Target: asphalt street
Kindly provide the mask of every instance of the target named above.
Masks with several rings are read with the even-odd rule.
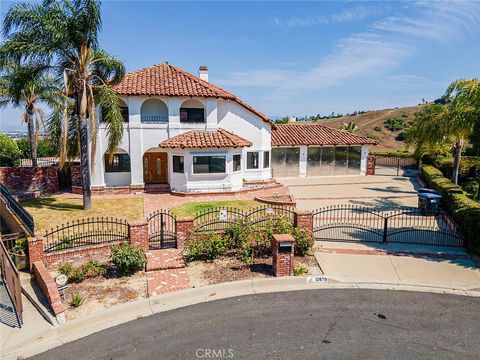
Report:
[[[102,331],[35,356],[34,359],[241,359],[470,359],[478,359],[480,355],[480,298],[451,295],[381,290],[309,290],[304,291],[263,294],[238,297],[199,304],[139,319]]]

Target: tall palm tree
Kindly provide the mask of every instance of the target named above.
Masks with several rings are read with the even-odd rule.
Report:
[[[32,63],[22,65],[10,62],[2,66],[2,71],[0,77],[0,108],[4,108],[8,103],[15,107],[23,109],[23,121],[27,123],[32,166],[37,167],[37,143],[41,123],[44,127],[43,113],[37,105],[42,102],[54,107],[58,105],[61,101],[61,96],[57,79],[49,76],[46,73],[47,68],[43,65]]]
[[[40,4],[23,3],[12,6],[5,16],[3,30],[6,40],[0,50],[0,64],[6,60],[22,61],[27,60],[35,60],[50,64],[59,77],[63,78],[65,95],[73,101],[73,108],[70,112],[69,100],[65,102],[62,124],[61,159],[62,165],[65,160],[67,152],[67,134],[72,122],[77,125],[72,127],[78,129],[80,146],[80,161],[81,165],[84,209],[91,209],[90,175],[96,148],[96,131],[97,127],[96,106],[99,105],[103,110],[103,121],[107,124],[109,137],[108,152],[113,153],[123,134],[123,121],[117,96],[110,87],[122,79],[126,71],[122,62],[100,49],[98,43],[98,34],[101,27],[100,2],[93,0],[45,0]],[[91,141],[90,158],[88,148],[88,130],[90,130]]]

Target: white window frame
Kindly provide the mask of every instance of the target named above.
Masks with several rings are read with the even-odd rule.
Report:
[[[261,170],[260,163],[260,152],[263,150],[256,150],[252,151],[248,151],[246,152],[245,161],[245,171],[257,171]],[[256,168],[248,168],[248,154],[251,153],[257,153],[258,155],[258,167]]]
[[[213,153],[206,152],[204,153],[192,153],[190,154],[191,158],[191,165],[190,169],[193,176],[209,176],[224,175],[228,174],[227,166],[228,164],[228,153],[224,152],[218,153]],[[195,173],[194,170],[194,157],[214,157],[212,156],[223,157],[225,158],[225,172],[219,173]]]

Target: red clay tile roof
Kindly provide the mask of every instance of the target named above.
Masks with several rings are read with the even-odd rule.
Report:
[[[192,130],[165,140],[159,144],[160,147],[165,148],[209,148],[213,147],[220,148],[227,148],[248,147],[252,145],[251,142],[223,129],[219,129],[215,131]]]
[[[182,69],[166,63],[144,68],[131,73],[127,73],[122,81],[113,87],[114,91],[118,94],[127,95],[146,95],[169,96],[211,97],[220,98],[234,101],[260,117],[264,121],[273,124],[266,115],[256,110],[239,99],[234,95],[208,82],[204,81]]]
[[[363,136],[357,135],[344,131],[338,130],[319,124],[303,124],[298,123],[294,124],[277,124],[276,128],[272,130],[272,146],[318,145],[316,146],[327,145],[376,145],[378,142]]]

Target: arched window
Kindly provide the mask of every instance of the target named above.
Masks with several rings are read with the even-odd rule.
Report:
[[[205,110],[203,105],[199,100],[189,99],[183,103],[180,109],[180,122],[187,123],[205,123]]]
[[[162,100],[154,98],[150,98],[143,102],[140,112],[141,112],[141,121],[145,123],[164,123],[168,122],[168,109],[166,105]]]
[[[120,172],[130,172],[131,170],[130,161],[130,157],[128,153],[122,149],[117,149],[114,154],[111,155],[107,153],[104,155],[105,173]]]

